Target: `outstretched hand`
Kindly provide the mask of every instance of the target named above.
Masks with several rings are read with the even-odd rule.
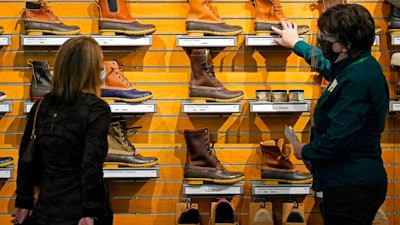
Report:
[[[273,39],[277,44],[287,48],[293,49],[294,45],[300,40],[299,37],[297,29],[297,24],[289,22],[290,21],[281,21],[282,30],[278,28],[272,26],[272,30],[277,33],[280,37],[275,38]]]
[[[14,218],[10,221],[13,224],[23,224],[28,215],[30,210],[22,208],[15,208],[15,209],[11,216]]]

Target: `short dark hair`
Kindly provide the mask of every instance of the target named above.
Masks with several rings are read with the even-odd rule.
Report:
[[[317,25],[320,31],[326,32],[335,37],[338,41],[346,46],[349,51],[349,54],[353,55],[358,55],[360,52],[370,50],[375,38],[375,26],[374,21],[369,11],[364,6],[357,4],[339,4],[328,9],[319,17]]]

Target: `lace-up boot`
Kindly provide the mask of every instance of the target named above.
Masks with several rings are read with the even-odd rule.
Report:
[[[397,81],[395,85],[396,96],[397,100],[400,100],[400,75],[399,71],[400,65],[400,52],[396,52],[392,54],[390,62],[390,65],[393,66],[397,67],[398,71],[397,77]]]
[[[99,0],[98,3],[100,17],[99,18],[99,30],[101,35],[114,35],[118,33],[122,34],[131,35],[147,35],[153,33],[156,29],[154,25],[150,24],[142,24],[138,22],[135,18],[131,16],[128,10],[125,0]]]
[[[14,162],[12,157],[7,156],[5,157],[0,157],[0,168],[2,168],[12,165],[13,163]]]
[[[231,91],[225,88],[221,82],[216,79],[214,71],[214,67],[212,62],[212,58],[208,49],[193,49],[190,55],[191,67],[192,68],[191,75],[189,91],[189,97],[192,99],[203,99],[211,101],[222,102],[234,102],[238,101],[243,98],[244,92],[239,90]]]
[[[41,98],[45,95],[50,92],[51,84],[53,77],[50,72],[49,70],[49,66],[48,61],[35,61],[31,59],[28,59],[27,63],[32,67],[32,76],[30,88],[30,97],[33,102]]]
[[[151,99],[153,95],[151,91],[140,91],[134,88],[132,84],[127,80],[123,73],[123,66],[119,67],[117,61],[104,61],[103,63],[106,69],[106,77],[105,81],[101,87],[101,95],[103,99],[108,100],[120,101],[131,102],[140,102]]]
[[[109,147],[107,155],[105,160],[104,165],[116,165],[134,167],[148,167],[155,166],[158,162],[158,157],[145,157],[137,153],[134,145],[128,140],[127,135],[128,130],[135,129],[138,127],[128,128],[126,126],[126,120],[120,120],[111,123],[109,129],[107,138]]]
[[[297,170],[292,163],[288,157],[281,152],[284,147],[284,142],[283,138],[278,140],[272,140],[264,141],[260,143],[260,147],[262,152],[261,177],[264,182],[277,182],[298,184],[311,183],[312,181],[312,175],[309,173],[305,173]]]
[[[256,16],[254,22],[254,30],[257,35],[266,35],[277,34],[270,28],[273,26],[282,29],[280,22],[288,20],[286,16],[284,15],[283,10],[280,4],[280,0],[249,0],[255,8],[255,14]],[[298,30],[298,34],[303,34],[309,31],[309,26],[305,25],[298,25],[297,32]]]
[[[400,34],[400,8],[396,6],[392,5],[391,6],[391,12],[388,21],[388,32],[392,34],[392,35],[396,35]]]
[[[201,184],[205,181],[222,184],[231,184],[240,181],[244,179],[244,174],[241,172],[232,172],[225,169],[218,159],[212,145],[210,148],[210,141],[211,137],[208,128],[203,128],[199,129],[179,131],[184,135],[187,147],[186,163],[184,170],[184,177],[186,181],[190,184]]]
[[[22,14],[25,24],[25,28],[27,35],[42,35],[45,33],[49,34],[64,35],[72,35],[80,33],[80,26],[71,25],[73,26],[66,25],[58,19],[56,15],[52,12],[50,8],[44,0],[40,0],[37,2],[26,2],[26,6]]]
[[[216,7],[212,7],[211,0],[188,0],[189,4],[189,8],[186,23],[186,30],[188,35],[197,36],[202,36],[205,34],[213,35],[226,36],[236,35],[242,33],[243,31],[242,27],[237,25],[229,25],[224,22],[220,17],[217,11]]]

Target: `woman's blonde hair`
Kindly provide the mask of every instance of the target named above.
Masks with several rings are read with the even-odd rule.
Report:
[[[87,36],[77,36],[69,39],[61,45],[57,53],[54,68],[54,75],[50,95],[52,99],[60,103],[61,102],[72,103],[80,93],[90,93],[100,96],[100,79],[99,74],[102,68],[102,55],[101,48],[94,38]]]

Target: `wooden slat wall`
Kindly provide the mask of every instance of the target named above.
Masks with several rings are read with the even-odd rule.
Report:
[[[182,188],[183,168],[186,152],[186,144],[182,135],[178,134],[178,130],[209,127],[215,137],[221,137],[215,145],[217,156],[228,170],[244,171],[246,178],[244,182],[244,194],[232,198],[238,222],[242,225],[248,225],[248,204],[254,201],[251,194],[251,182],[260,180],[260,155],[256,153],[259,141],[283,137],[283,128],[285,124],[295,124],[299,118],[299,114],[259,115],[249,112],[249,101],[255,98],[255,89],[304,89],[306,99],[311,101],[312,108],[320,95],[320,77],[300,58],[287,49],[279,47],[248,47],[244,45],[244,34],[253,34],[254,8],[246,0],[221,0],[213,2],[226,23],[243,27],[244,33],[238,36],[238,46],[221,49],[211,49],[217,78],[229,89],[237,89],[245,91],[245,97],[242,103],[243,112],[230,115],[189,115],[181,112],[181,101],[188,99],[188,87],[190,71],[190,62],[184,50],[176,45],[176,35],[185,33],[185,23],[188,6],[186,0],[139,0],[127,2],[131,15],[135,17],[142,23],[154,24],[158,30],[153,34],[153,45],[148,47],[103,47],[105,60],[118,59],[126,68],[125,74],[138,90],[152,90],[157,106],[157,113],[141,115],[125,115],[129,125],[143,126],[136,134],[130,133],[129,138],[140,154],[147,156],[158,156],[160,163],[160,177],[156,179],[140,180],[109,180],[116,225],[133,225],[174,224],[175,216],[175,203],[183,201]],[[28,59],[41,60],[48,60],[52,67],[58,47],[28,47],[20,45],[21,35],[25,34],[21,11],[25,5],[25,0],[0,0],[0,23],[5,29],[4,34],[13,36],[11,46],[0,46],[0,90],[6,92],[9,100],[13,101],[12,112],[4,114],[0,119],[0,156],[12,156],[17,161],[19,143],[27,120],[23,110],[23,102],[29,99],[29,87],[32,74],[31,68],[26,63]],[[390,180],[385,209],[391,225],[397,224],[400,219],[400,171],[399,121],[395,114],[388,114],[386,128],[382,136],[383,155],[388,174]],[[80,26],[82,35],[98,34],[98,12],[94,0],[54,0],[48,3],[56,15],[66,24]],[[373,46],[373,55],[380,61],[390,85],[390,95],[394,100],[395,94],[394,85],[397,80],[398,71],[390,67],[390,57],[393,52],[399,50],[400,46],[392,46],[387,32],[387,18],[390,12],[390,5],[381,1],[366,0],[358,3],[367,7],[382,28],[380,46]],[[281,2],[285,15],[296,23],[309,25],[312,31],[304,36],[308,42],[315,42],[317,28],[316,21],[321,12],[322,3],[316,0],[287,0]],[[13,178],[0,182],[0,224],[8,224],[13,210],[16,170]],[[297,200],[305,203],[305,214],[308,224],[315,225],[322,224],[319,208],[320,200],[311,195]],[[198,197],[191,200],[199,204],[203,224],[208,224],[211,203],[216,198]],[[288,199],[272,198],[275,224],[281,224],[281,205]],[[303,164],[292,156],[292,160],[300,170],[306,170]],[[308,140],[309,123],[302,134],[303,142]]]

